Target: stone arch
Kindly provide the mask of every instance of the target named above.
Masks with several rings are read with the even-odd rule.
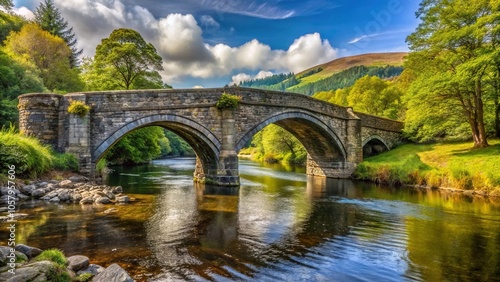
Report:
[[[390,147],[385,140],[381,137],[377,135],[371,135],[362,142],[363,153],[363,157],[367,157],[376,155],[382,152],[390,150]]]
[[[347,159],[347,150],[337,135],[329,126],[319,119],[306,112],[300,111],[289,111],[279,113],[267,118],[251,129],[237,142],[235,149],[237,153],[249,142],[254,135],[265,127],[270,124],[275,124],[285,129],[297,138],[304,146],[308,154],[308,174],[325,176],[334,174],[325,171],[333,166],[337,167],[339,163],[344,164]]]
[[[195,174],[195,178],[203,178],[206,172],[217,168],[216,164],[221,148],[221,143],[213,133],[202,125],[195,121],[177,115],[165,114],[143,117],[135,120],[123,126],[110,135],[98,145],[91,155],[92,163],[96,164],[109,149],[125,135],[137,129],[152,126],[159,126],[167,129],[175,133],[185,140],[193,149],[197,156],[197,162]]]

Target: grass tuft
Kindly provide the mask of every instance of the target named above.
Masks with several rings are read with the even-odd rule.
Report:
[[[39,254],[38,256],[33,259],[36,261],[49,261],[53,262],[59,266],[64,267],[66,267],[67,263],[67,260],[62,251],[61,251],[57,249],[48,249]]]

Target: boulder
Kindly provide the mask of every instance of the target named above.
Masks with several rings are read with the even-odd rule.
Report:
[[[34,247],[29,246],[22,244],[17,244],[15,248],[15,250],[20,252],[24,254],[29,258],[27,259],[31,259],[39,255],[42,251],[41,249]]]
[[[34,185],[33,186],[37,185],[35,186],[39,187],[43,187],[48,185],[49,183],[44,181],[42,182],[37,183]],[[34,187],[33,189],[35,189]]]
[[[56,197],[50,199],[50,202],[57,203],[61,201],[59,197],[56,196]]]
[[[32,191],[31,196],[35,198],[40,198],[44,196],[45,194],[45,190],[42,188],[38,188],[40,189],[36,189]]]
[[[58,193],[58,197],[60,200],[65,202],[70,200],[71,198],[71,197],[67,191],[62,191]]]
[[[76,272],[85,269],[89,266],[90,262],[88,257],[81,255],[75,255],[67,258],[68,262],[68,268]]]
[[[115,186],[117,187],[112,187],[112,192],[115,194],[123,193],[123,188],[120,186]]]
[[[93,280],[93,282],[133,282],[134,280],[130,277],[126,271],[117,264],[113,263],[102,272],[96,276]]]
[[[73,197],[71,197],[73,202],[78,202],[83,199],[82,195],[78,193],[76,193],[71,196]]]
[[[11,262],[11,258],[8,256],[11,256],[11,250],[12,248],[4,246],[0,246],[0,266],[4,266]],[[24,253],[14,250],[15,257],[14,261],[20,262],[21,261],[28,261],[28,257]],[[0,279],[0,281],[5,281],[3,280]]]
[[[116,198],[116,202],[119,203],[128,203],[130,202],[130,198],[128,196],[124,195],[125,196],[117,196]]]
[[[80,199],[80,204],[91,204],[95,201],[91,198],[93,197],[84,197],[81,201]]]
[[[31,281],[35,282],[50,281],[52,280],[54,271],[56,267],[52,262],[48,261],[40,261],[38,262],[32,263],[19,267],[15,270],[15,274],[10,273],[7,271],[0,274],[0,281],[18,282],[25,281]]]
[[[62,187],[71,187],[73,186],[73,182],[70,180],[64,180],[60,182],[59,181],[59,186]]]
[[[0,190],[0,195],[8,195],[9,189],[6,187],[1,187]]]
[[[83,176],[79,175],[77,176],[73,176],[68,179],[71,180],[73,182],[81,182],[86,181],[89,179]]]
[[[97,275],[105,270],[105,268],[99,265],[93,264],[91,264],[86,268],[77,272],[77,275],[86,274],[84,273],[89,273],[95,276],[96,275]]]
[[[107,204],[111,202],[109,198],[107,197],[98,197],[95,201],[95,203],[102,204]]]

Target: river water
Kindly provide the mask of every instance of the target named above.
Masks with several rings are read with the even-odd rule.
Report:
[[[352,281],[500,281],[500,203],[486,199],[462,197],[454,194],[399,188],[380,187],[366,183],[307,177],[303,169],[276,165],[264,165],[244,160],[240,163],[241,185],[240,189],[213,187],[193,184],[192,177],[195,159],[168,159],[155,161],[148,165],[129,168],[118,168],[105,179],[107,184],[123,186],[124,192],[137,200],[132,204],[117,206],[81,206],[77,204],[56,204],[32,201],[23,203],[20,212],[30,215],[18,223],[17,242],[44,248],[60,248],[67,255],[82,254],[91,258],[92,262],[106,266],[116,261],[139,281]],[[1,230],[0,237],[7,238],[7,231]],[[116,208],[115,212],[104,212],[110,208]]]

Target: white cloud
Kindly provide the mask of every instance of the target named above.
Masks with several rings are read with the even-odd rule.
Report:
[[[220,28],[220,24],[212,17],[208,15],[204,15],[200,18],[201,24],[201,25],[207,28],[212,30],[216,30]]]
[[[131,28],[136,30],[143,36],[145,40],[153,44],[164,61],[164,69],[161,73],[163,79],[170,84],[179,82],[190,77],[206,79],[220,78],[232,75],[236,73],[253,72],[261,70],[280,72],[298,72],[315,65],[335,59],[338,55],[338,50],[333,48],[327,40],[323,40],[318,33],[304,35],[296,39],[287,50],[274,50],[269,46],[255,39],[240,46],[234,47],[223,44],[209,45],[204,41],[200,25],[192,14],[169,14],[161,18],[155,18],[149,10],[139,5],[126,5],[120,0],[54,0],[63,16],[73,28],[78,40],[78,48],[83,48],[85,56],[93,56],[97,45],[113,31],[118,28]],[[205,16],[200,19],[201,25],[210,25],[214,27],[220,25],[211,16]],[[262,4],[250,7],[254,11],[272,11],[271,7]],[[230,2],[235,5],[235,1]]]
[[[14,13],[21,16],[25,17],[27,19],[32,20],[35,18],[34,14],[31,10],[26,7],[22,6],[23,7],[15,8],[13,9]]]
[[[239,85],[240,82],[255,79],[259,79],[271,76],[273,75],[273,72],[267,71],[262,70],[254,76],[249,75],[245,73],[240,73],[232,76],[232,80],[230,84],[231,85]]]

